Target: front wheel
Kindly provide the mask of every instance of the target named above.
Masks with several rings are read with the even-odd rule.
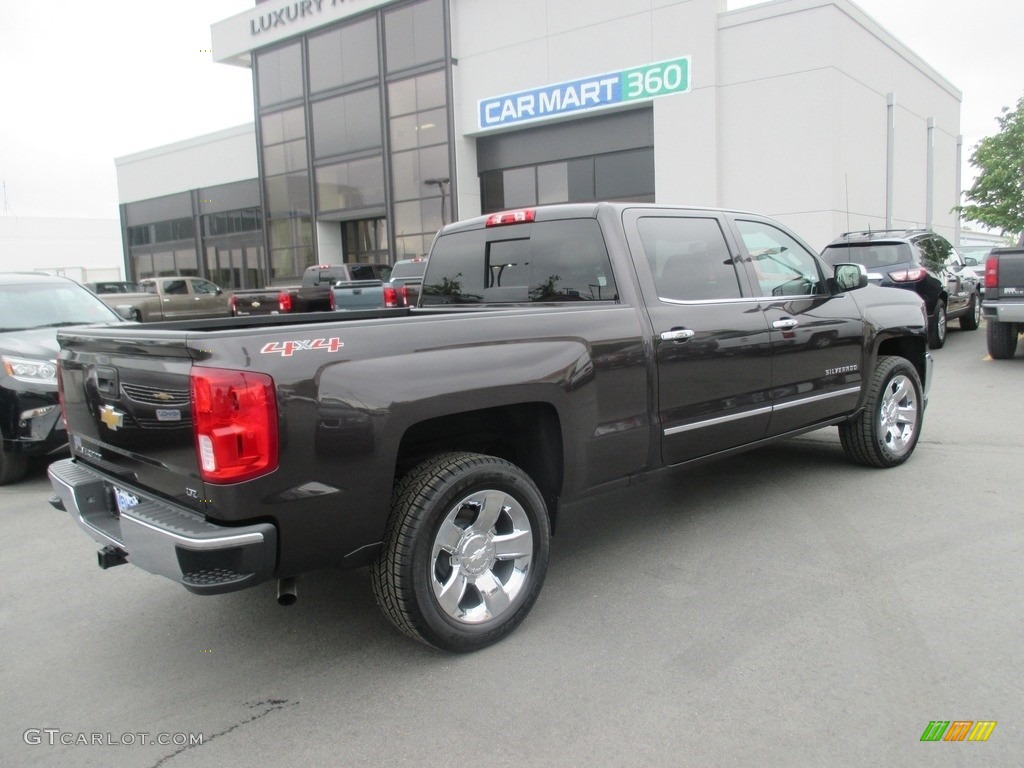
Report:
[[[894,467],[906,461],[916,446],[922,424],[924,404],[920,378],[917,371],[909,361],[901,357],[883,355],[878,361],[868,386],[868,394],[864,409],[855,419],[839,424],[839,432],[842,446],[848,458],[857,463],[880,468]]]
[[[370,569],[375,597],[384,615],[407,635],[443,650],[458,652],[474,651],[499,641],[515,629],[531,609],[542,587],[549,557],[550,525],[545,502],[531,478],[516,465],[495,457],[470,453],[446,453],[422,462],[397,483],[381,552]]]
[[[961,330],[970,331],[976,330],[980,325],[982,314],[981,300],[979,295],[975,292],[971,296],[970,304],[967,313],[962,316],[959,321]]]
[[[1018,325],[1014,323],[999,322],[993,317],[989,317],[986,323],[986,337],[988,352],[993,359],[1011,359],[1015,354],[1018,342]]]
[[[945,302],[941,299],[936,302],[936,306],[929,324],[928,335],[928,343],[930,348],[934,349],[938,349],[943,347],[946,341],[947,331],[947,314]]]

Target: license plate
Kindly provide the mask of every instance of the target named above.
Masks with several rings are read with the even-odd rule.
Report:
[[[113,487],[116,504],[119,512],[123,512],[136,506],[140,503],[137,496],[115,487]]]

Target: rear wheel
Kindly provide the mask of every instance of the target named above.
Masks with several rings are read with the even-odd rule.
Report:
[[[514,630],[531,609],[543,585],[549,554],[550,526],[545,502],[532,480],[518,467],[497,457],[468,453],[446,453],[419,464],[396,485],[382,549],[370,570],[379,609],[405,634],[443,650],[461,652],[477,650],[498,641]]]
[[[1008,323],[1000,322],[991,317],[986,322],[986,337],[988,352],[993,359],[1011,359],[1015,354],[1018,342],[1018,325],[1014,323]]]
[[[894,467],[906,461],[915,449],[922,424],[924,406],[921,381],[917,371],[909,361],[901,357],[884,356],[879,359],[868,386],[868,395],[864,409],[857,418],[839,425],[841,444],[848,458],[860,464],[882,468]]]
[[[23,479],[27,471],[28,459],[24,454],[4,451],[0,451],[0,485],[5,485],[15,483]]]
[[[937,301],[936,306],[929,323],[928,340],[929,346],[934,349],[938,349],[944,346],[948,329],[947,324],[946,303],[941,299]]]
[[[969,307],[967,313],[962,316],[959,321],[960,329],[970,331],[976,330],[980,325],[982,314],[982,310],[980,298],[977,293],[972,293]]]

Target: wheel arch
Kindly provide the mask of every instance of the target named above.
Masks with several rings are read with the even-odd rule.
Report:
[[[882,356],[898,356],[906,359],[914,365],[923,386],[927,387],[927,342],[924,336],[917,336],[901,335],[881,339],[875,351],[875,360]]]
[[[518,466],[531,477],[545,499],[553,531],[564,480],[564,452],[560,417],[555,407],[548,402],[527,402],[470,410],[426,419],[408,427],[400,439],[395,470],[396,481],[423,460],[433,455],[451,451],[464,451],[502,458]]]

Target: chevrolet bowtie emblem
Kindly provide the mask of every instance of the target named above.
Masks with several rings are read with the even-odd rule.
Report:
[[[153,395],[154,398],[163,401],[169,401],[173,399],[173,395],[163,392],[155,392]]]
[[[112,432],[123,426],[123,420],[124,414],[118,411],[110,405],[104,405],[100,410],[100,419]]]

